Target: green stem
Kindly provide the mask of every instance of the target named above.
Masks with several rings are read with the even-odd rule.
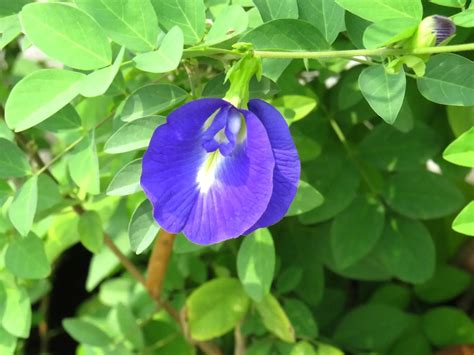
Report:
[[[341,143],[344,147],[349,157],[355,165],[367,186],[374,196],[378,196],[379,194],[378,190],[372,183],[370,177],[366,173],[364,169],[361,165],[358,159],[354,154],[353,150],[346,138],[341,128],[334,118],[329,118],[329,122],[333,130]]]
[[[37,171],[36,171],[34,175],[38,176],[45,172],[45,171],[49,171],[48,169],[67,153],[75,147],[80,143],[82,142],[86,135],[89,131],[88,130],[85,134],[74,141],[69,145],[61,152],[56,156],[51,159],[50,161]],[[109,118],[113,116],[114,112],[112,112],[95,126],[94,129],[96,129],[102,126]]]
[[[449,46],[431,47],[409,49],[399,48],[389,48],[367,49],[348,50],[336,51],[318,51],[314,52],[308,51],[281,52],[275,51],[254,51],[255,56],[263,58],[291,58],[295,59],[300,58],[316,59],[329,58],[333,58],[337,57],[342,58],[347,58],[361,56],[386,56],[409,55],[417,55],[455,52],[470,51],[474,51],[474,43],[466,43],[468,44],[453,45]]]
[[[346,58],[350,58],[360,56],[368,56],[366,57],[380,56],[416,55],[473,51],[474,49],[474,43],[468,43],[466,44],[408,49],[404,48],[388,48],[366,49],[347,50],[335,51],[273,51],[255,50],[254,55],[261,58],[299,59],[303,59]],[[184,50],[184,57],[209,56],[219,54],[228,54],[239,57],[244,56],[246,53],[231,50],[209,47],[194,47]]]
[[[53,158],[45,165],[34,174],[34,175],[38,176],[42,174],[43,172],[48,171],[49,168],[57,161],[76,146],[82,141],[84,137],[81,137],[77,139],[63,150],[63,151]]]

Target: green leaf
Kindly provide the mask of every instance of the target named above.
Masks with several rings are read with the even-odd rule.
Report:
[[[8,246],[5,255],[5,266],[11,273],[17,277],[27,279],[41,279],[46,277],[50,274],[51,270],[45,251],[43,241],[31,232],[28,236],[21,238],[15,238]]]
[[[297,193],[286,215],[287,217],[290,216],[299,215],[309,211],[323,204],[324,202],[324,198],[319,191],[305,181],[300,180]]]
[[[419,24],[418,20],[411,18],[396,18],[392,19],[388,19],[369,25],[364,32],[363,41],[365,48],[378,48],[386,46],[393,43],[399,42],[412,36],[413,36],[417,29]]]
[[[125,0],[74,0],[77,6],[95,19],[101,26],[112,40],[121,45],[133,51],[148,51],[156,48],[159,31],[157,18],[154,9],[149,0],[136,0],[132,2]]]
[[[305,96],[297,95],[284,95],[286,96],[281,96],[276,99],[272,100],[271,104],[277,108],[287,121],[289,125],[290,124],[302,119],[308,115],[312,111],[316,108],[317,102],[315,98]]]
[[[471,201],[458,215],[453,222],[452,225],[453,230],[459,233],[465,234],[470,236],[474,236],[474,201]]]
[[[91,194],[100,194],[99,165],[95,142],[95,138],[94,131],[87,136],[86,135],[71,153],[68,162],[68,168],[72,179],[80,189]]]
[[[443,347],[460,344],[471,344],[474,340],[474,326],[472,320],[462,311],[453,307],[440,307],[429,310],[422,318],[422,325],[424,332],[431,342],[433,344],[438,347]]]
[[[138,119],[121,126],[105,143],[104,150],[105,152],[111,154],[117,154],[144,148],[148,147],[151,138],[153,133],[157,127],[165,122],[165,117],[161,116],[151,116]]]
[[[123,335],[138,349],[143,349],[145,344],[143,335],[141,330],[137,323],[134,315],[129,308],[122,304],[118,304],[116,309],[117,313],[117,318],[119,327]]]
[[[307,21],[317,28],[329,44],[332,44],[335,40],[340,32],[344,30],[344,9],[337,4],[335,0],[298,0],[298,5],[300,18]]]
[[[7,181],[1,180],[0,181],[0,207],[4,204],[7,199],[12,195],[12,190],[10,186]]]
[[[461,8],[465,5],[466,1],[467,0],[428,0],[432,3],[438,4],[438,5],[450,7]]]
[[[443,158],[448,161],[454,164],[467,167],[474,167],[474,126],[470,130],[464,133],[448,146],[443,153]]]
[[[261,302],[255,304],[258,313],[259,313],[265,327],[272,333],[280,339],[286,342],[291,343],[295,341],[295,336],[293,327],[285,312],[276,298],[272,294],[268,294]]]
[[[266,22],[277,19],[298,19],[298,5],[297,0],[282,0],[278,1],[266,0],[253,0],[256,7],[257,7],[264,22]]]
[[[194,44],[199,42],[203,37],[205,30],[205,22],[206,18],[205,13],[205,8],[203,0],[152,0],[152,3],[155,8],[158,18],[159,23],[166,29],[169,30],[176,25],[180,27],[184,35],[184,44]]]
[[[359,85],[362,93],[365,98],[374,111],[386,122],[390,124],[394,123],[402,106],[405,94],[406,84],[406,78],[403,69],[397,74],[391,74],[387,73],[383,65],[374,65],[366,68],[362,71],[359,77]]]
[[[121,119],[127,122],[135,120],[139,118],[152,115],[166,110],[185,100],[188,94],[182,89],[176,86],[168,84],[152,84],[140,88],[127,98],[123,108]]]
[[[198,251],[202,250],[206,247],[201,245],[195,244],[188,240],[184,235],[184,234],[181,233],[176,235],[174,244],[173,245],[173,253],[180,254],[192,253]]]
[[[375,350],[382,351],[388,348],[403,332],[410,324],[410,316],[396,308],[384,305],[369,304],[355,308],[346,314],[338,326],[334,336],[334,340],[341,344],[351,348],[362,350]]]
[[[0,353],[3,354],[7,355],[14,354],[16,349],[17,341],[16,337],[12,335],[6,331],[0,325]]]
[[[294,329],[296,336],[302,338],[316,338],[318,334],[318,327],[315,321],[311,310],[302,302],[296,299],[287,299],[284,303],[284,309]]]
[[[123,59],[125,49],[122,47],[116,58],[114,62],[111,66],[98,70],[88,75],[83,79],[81,84],[80,93],[82,96],[89,97],[101,96],[108,90],[120,69],[121,64]]]
[[[37,176],[33,176],[27,180],[16,193],[8,212],[9,219],[15,228],[22,236],[26,236],[28,234],[32,227],[37,208],[38,192],[38,180]]]
[[[249,299],[242,287],[239,280],[232,278],[218,278],[211,281],[206,282],[193,291],[186,302],[186,307],[188,318],[190,331],[193,338],[199,341],[203,341],[224,335],[235,327],[243,318],[247,312],[249,305]]]
[[[359,146],[361,158],[378,168],[390,171],[412,170],[419,167],[425,166],[426,162],[437,154],[441,148],[440,143],[440,139],[434,130],[421,122],[416,122],[414,128],[406,133],[401,132],[393,127],[385,124],[380,124],[373,129],[362,141]]]
[[[360,49],[364,48],[363,43],[363,35],[366,29],[371,23],[365,20],[360,17],[356,16],[350,12],[346,11],[345,14],[345,23],[348,37],[355,46]]]
[[[376,244],[382,233],[385,221],[385,211],[383,205],[374,200],[364,197],[357,197],[347,209],[335,217],[331,229],[331,246],[336,263],[339,268],[346,268],[354,264],[368,254]]]
[[[426,99],[439,104],[459,106],[474,106],[474,80],[472,80],[472,76],[465,73],[474,73],[474,63],[468,58],[458,55],[450,53],[445,53],[434,56],[427,64],[425,76],[417,79],[417,83],[419,91]]]
[[[377,254],[389,271],[398,278],[406,282],[417,284],[425,282],[433,276],[435,269],[435,261],[436,257],[434,244],[429,232],[423,224],[417,221],[403,218],[398,218],[392,220],[386,227],[380,240],[377,246]]]
[[[237,257],[237,269],[238,275],[246,293],[255,301],[260,302],[269,293],[274,274],[275,266],[275,250],[272,237],[268,229],[264,228],[256,231],[249,236],[245,237],[239,249]],[[265,259],[264,263],[260,262]]]
[[[332,345],[326,344],[325,343],[317,342],[317,350],[316,355],[344,355],[344,352],[341,350]]]
[[[462,193],[456,186],[444,177],[427,171],[411,171],[409,172],[402,172],[392,176],[387,183],[384,195],[387,202],[394,210],[408,217],[419,219],[431,219],[443,217],[451,214],[459,210],[463,205],[465,201]]]
[[[126,304],[130,302],[130,298],[132,295],[135,284],[131,278],[114,278],[106,281],[100,286],[99,295],[99,300],[105,305],[113,307],[113,306],[117,306],[120,304]]]
[[[22,338],[28,338],[30,331],[32,316],[31,306],[27,291],[24,287],[18,286],[12,282],[5,283],[4,281],[3,286],[0,282],[0,306],[0,315],[2,326],[9,334]]]
[[[417,20],[421,20],[423,12],[421,0],[341,0],[336,0],[337,3],[347,10],[360,17],[369,21],[374,22],[395,18],[412,18]]]
[[[4,138],[0,138],[0,178],[21,177],[27,175],[31,173],[31,169],[26,156],[22,150],[18,148],[16,144]]]
[[[299,341],[291,350],[291,351],[290,355],[318,355],[315,350],[313,346],[308,342],[304,341]]]
[[[303,165],[303,170],[308,172],[312,175],[308,179],[309,183],[321,192],[324,197],[324,203],[320,206],[298,217],[303,224],[312,224],[327,220],[335,216],[347,208],[355,197],[360,181],[360,176],[353,166],[351,162],[346,159],[343,154],[339,154],[336,152],[327,151],[316,159],[306,165]],[[337,190],[333,186],[338,186]]]
[[[81,119],[74,106],[68,104],[50,117],[44,121],[37,125],[38,128],[57,133],[64,130],[68,130],[77,129],[81,127]]]
[[[79,343],[93,346],[102,347],[108,346],[113,340],[101,329],[89,321],[81,319],[75,318],[67,318],[62,321],[62,325],[70,336]]]
[[[101,250],[103,243],[104,237],[104,233],[102,229],[102,222],[100,217],[98,213],[94,211],[87,211],[80,216],[78,227],[78,231],[80,238],[81,243],[90,251],[93,253],[97,253]]]
[[[471,282],[471,276],[465,271],[456,267],[446,264],[442,264],[437,267],[434,276],[426,282],[415,286],[414,291],[418,299],[428,303],[436,303],[449,301],[462,293],[467,289]]]
[[[375,290],[370,299],[370,303],[384,304],[402,309],[406,308],[410,305],[412,297],[411,293],[411,289],[403,285],[392,283],[386,283]]]
[[[241,40],[243,42],[251,42],[256,50],[321,50],[328,49],[329,45],[325,39],[314,26],[305,21],[293,19],[279,19],[264,24],[248,32]],[[286,28],[284,32],[281,31],[282,28]]]
[[[463,133],[467,131],[474,126],[474,106],[465,107],[463,106],[448,106],[447,108],[448,120],[450,125],[453,132],[456,137],[460,136]]]
[[[0,2],[0,17],[2,17],[12,15],[18,13],[21,9],[24,6],[32,0],[19,0],[13,1],[7,0],[3,0],[1,1]]]
[[[5,108],[5,119],[8,126],[16,131],[22,131],[34,126],[43,121],[61,109],[79,94],[81,82],[84,77],[81,73],[57,69],[42,69],[34,72],[25,77],[14,87],[9,96]]]
[[[86,290],[91,291],[105,278],[118,269],[119,261],[115,255],[111,252],[109,248],[102,248],[100,252],[96,254],[92,257],[86,282]],[[115,238],[113,240],[118,249],[127,256],[130,252],[130,247],[127,233],[121,233]],[[127,216],[122,216],[122,218],[127,218]]]
[[[143,71],[154,73],[163,73],[171,71],[177,68],[182,58],[184,42],[183,31],[177,26],[173,26],[170,30],[164,37],[158,50],[141,54],[133,58],[134,61],[137,68]]]
[[[432,353],[432,349],[430,344],[427,338],[421,333],[417,333],[411,334],[399,338],[392,348],[390,354],[391,355],[401,355],[412,354],[427,355]]]
[[[11,15],[11,16],[0,18],[0,31],[1,35],[0,40],[0,50],[2,49],[17,37],[21,32],[21,26],[18,15]]]
[[[129,239],[131,248],[136,254],[140,254],[149,247],[155,238],[159,230],[159,227],[153,217],[153,208],[151,204],[148,200],[144,200],[135,210],[132,215],[128,229]]]
[[[129,163],[119,170],[110,183],[106,191],[107,195],[112,196],[124,196],[132,194],[137,192],[141,190],[140,181],[141,172],[142,166],[142,158],[133,161]]]
[[[240,6],[236,5],[232,5],[225,8],[220,12],[206,36],[203,42],[207,45],[214,45],[223,42],[240,34],[247,29],[249,21],[249,14]]]
[[[276,289],[279,294],[287,293],[295,289],[300,283],[303,275],[303,271],[301,267],[291,266],[282,270],[278,277],[276,284]]]
[[[101,27],[90,17],[82,11],[66,4],[54,3],[35,3],[24,6],[20,14],[20,19],[25,32],[31,42],[44,52],[48,56],[61,62],[70,67],[85,70],[91,70],[106,66],[111,63],[111,49],[109,41]]]
[[[474,8],[470,8],[455,15],[451,17],[453,21],[457,26],[470,28],[474,27]]]

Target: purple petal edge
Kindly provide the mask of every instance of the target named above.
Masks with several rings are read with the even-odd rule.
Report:
[[[258,117],[265,127],[271,144],[275,160],[275,166],[273,178],[273,189],[272,196],[268,205],[267,209],[256,223],[245,232],[246,235],[259,228],[263,228],[276,223],[284,217],[288,210],[296,194],[300,177],[301,166],[299,156],[291,135],[288,125],[278,110],[271,105],[262,100],[254,99],[249,101],[248,106],[250,111]]]

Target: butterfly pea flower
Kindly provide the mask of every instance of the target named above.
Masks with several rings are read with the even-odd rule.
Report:
[[[143,157],[141,185],[152,205],[154,217],[161,227],[171,233],[183,232],[191,242],[204,245],[220,242],[274,224],[284,217],[296,193],[300,174],[300,161],[287,124],[279,111],[264,101],[256,99],[248,101],[248,109],[238,108],[228,101],[216,98],[194,100],[168,114],[166,123],[157,128]]]

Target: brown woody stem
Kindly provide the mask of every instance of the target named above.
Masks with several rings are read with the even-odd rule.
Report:
[[[154,299],[160,299],[161,292],[163,285],[169,261],[172,251],[175,234],[170,233],[162,229],[160,229],[148,264],[146,284],[147,289]]]

